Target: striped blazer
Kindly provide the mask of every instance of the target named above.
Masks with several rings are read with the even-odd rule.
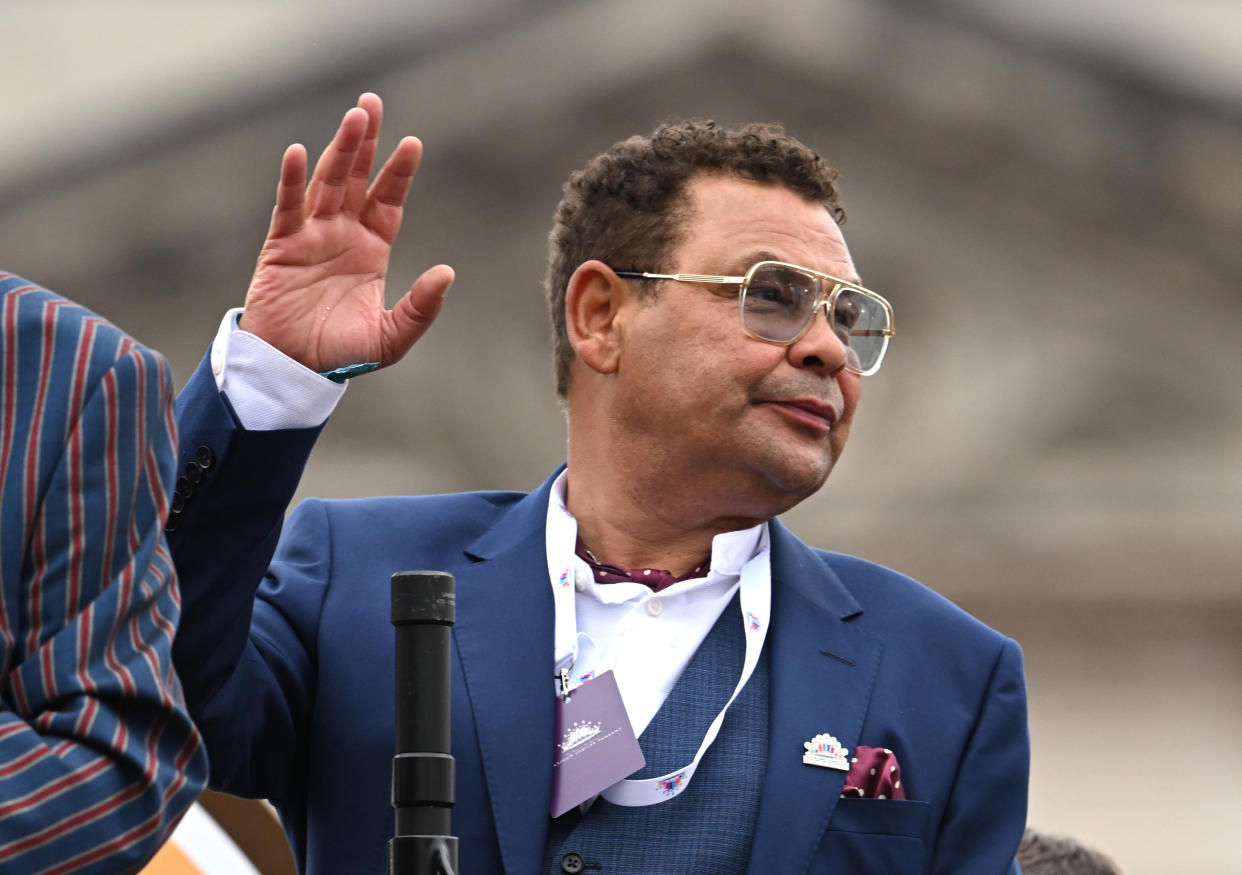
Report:
[[[165,360],[87,310],[19,278],[0,272],[0,874],[131,872],[155,852],[206,781],[206,753],[186,710],[170,656],[181,600],[161,527],[168,511],[176,450],[171,373]]]

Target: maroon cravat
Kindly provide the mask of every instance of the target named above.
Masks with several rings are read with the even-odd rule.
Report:
[[[598,561],[579,539],[576,545],[576,555],[583,559],[591,567],[596,583],[636,582],[649,587],[655,592],[659,592],[679,581],[701,577],[705,574],[709,566],[710,558],[702,562],[686,574],[679,576],[672,575],[669,571],[660,569],[627,569]]]

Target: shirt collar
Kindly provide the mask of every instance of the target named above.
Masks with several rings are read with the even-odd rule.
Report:
[[[569,472],[567,468],[558,475],[550,490],[547,517],[547,547],[549,568],[555,578],[560,573],[552,569],[576,568],[590,579],[584,591],[598,599],[610,602],[623,601],[651,594],[651,590],[640,584],[623,583],[596,585],[586,564],[574,554],[577,537],[577,522],[565,504]],[[770,549],[768,523],[761,523],[746,529],[726,532],[713,536],[710,566],[705,577],[681,581],[661,591],[660,597],[668,597],[685,593],[726,580],[730,583],[736,582],[744,565],[754,557]]]

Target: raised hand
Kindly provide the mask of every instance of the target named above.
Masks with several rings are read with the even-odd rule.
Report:
[[[451,268],[440,264],[424,272],[391,310],[385,308],[384,289],[391,248],[402,220],[404,202],[421,157],[422,145],[414,136],[402,139],[368,188],[382,117],[381,98],[370,93],[360,96],[358,106],[346,112],[333,139],[321,155],[308,186],[306,182],[307,158],[305,148],[296,144],[285,150],[272,222],[247,294],[241,326],[306,366],[320,372],[350,364],[376,361],[383,367],[398,361],[433,321],[454,278]]]

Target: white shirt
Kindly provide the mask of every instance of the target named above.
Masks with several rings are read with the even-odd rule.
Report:
[[[564,505],[569,471],[563,471],[552,485],[547,514],[547,554],[550,580],[553,586],[568,569],[575,586],[574,610],[579,638],[579,653],[571,675],[571,682],[612,669],[635,733],[640,735],[659,709],[698,648],[738,589],[743,565],[768,550],[766,523],[741,531],[719,534],[713,540],[710,568],[704,577],[680,581],[656,593],[639,582],[597,583],[588,564],[575,554],[577,524]]]
[[[319,426],[328,418],[345,391],[347,384],[334,382],[302,365],[253,334],[236,327],[243,309],[235,308],[226,313],[213,342],[209,359],[218,390],[224,393],[240,423],[247,430],[262,431]]]
[[[550,582],[567,572],[573,577],[577,596],[574,601],[578,633],[587,637],[573,670],[574,679],[613,670],[635,734],[640,734],[658,711],[688,663],[738,589],[742,566],[770,549],[767,524],[714,537],[709,571],[705,577],[681,581],[657,593],[639,583],[596,584],[591,568],[575,554],[577,523],[564,507],[568,470],[553,483],[548,506],[547,551]],[[225,394],[243,428],[258,431],[317,426],[327,419],[346,388],[308,369],[254,335],[235,327],[241,309],[234,309],[225,315],[209,356],[218,388]]]

